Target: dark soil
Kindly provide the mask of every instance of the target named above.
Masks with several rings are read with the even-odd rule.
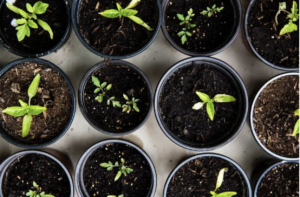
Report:
[[[275,167],[265,175],[260,184],[257,193],[257,197],[294,197],[299,196],[299,164],[297,163],[287,163]]]
[[[294,158],[299,158],[299,134],[294,137],[292,135],[294,127],[299,117],[294,116],[294,111],[299,108],[299,77],[293,76],[286,76],[276,80],[268,85],[262,92],[258,98],[255,105],[253,121],[255,130],[258,137],[263,144],[271,151],[277,154],[285,157]]]
[[[147,161],[142,154],[135,149],[127,145],[118,143],[108,144],[97,149],[88,159],[85,165],[83,176],[85,188],[90,196],[101,197],[106,197],[109,195],[118,195],[122,194],[126,197],[147,197],[152,188],[152,179],[151,170],[149,165]],[[107,171],[107,169],[100,166],[101,163],[108,163],[110,160],[114,165],[116,161],[120,163],[122,157],[125,161],[125,165],[134,170],[126,176],[122,175],[120,179],[116,181],[114,181],[115,178],[119,169],[120,168],[115,167],[112,171]]]
[[[29,62],[19,64],[11,69],[1,76],[0,82],[0,119],[1,126],[4,131],[18,142],[29,144],[39,144],[47,142],[58,136],[66,126],[71,117],[72,107],[72,99],[68,85],[64,79],[59,73],[59,72],[46,65]],[[15,117],[2,113],[1,111],[9,107],[16,106],[20,106],[18,99],[22,100],[28,104],[28,98],[27,91],[34,77],[38,72],[41,76],[41,79],[38,92],[35,97],[32,98],[31,105],[47,106],[47,110],[43,113],[33,117],[31,129],[27,137],[23,138],[22,135],[22,117]]]
[[[231,164],[225,160],[213,157],[203,157],[191,161],[186,164],[178,170],[172,178],[167,191],[167,197],[193,197],[191,196],[211,197],[210,191],[214,191],[216,187],[217,178],[220,170],[224,168],[228,168],[228,172],[225,172],[224,178],[223,182],[221,186],[216,192],[217,194],[228,191],[233,191],[237,192],[236,197],[249,197],[248,189],[244,180],[240,172]]]
[[[248,30],[251,42],[258,53],[264,58],[268,61],[276,65],[290,68],[294,68],[299,66],[299,30],[291,33],[289,38],[287,35],[281,36],[279,34],[284,25],[288,23],[287,14],[283,12],[279,13],[278,19],[279,25],[274,29],[275,17],[279,7],[279,2],[283,2],[280,0],[258,0],[254,2],[249,14],[249,18],[247,22]],[[293,0],[286,0],[287,7],[287,11],[291,11]],[[296,24],[300,23],[297,20]]]
[[[13,12],[6,7],[4,2],[0,11],[0,32],[2,36],[11,47],[23,52],[32,54],[36,54],[43,53],[51,49],[57,45],[61,40],[67,30],[68,19],[68,15],[64,0],[43,0],[43,4],[44,3],[50,4],[45,14],[36,16],[40,19],[48,23],[52,30],[54,34],[53,40],[51,40],[49,33],[43,30],[43,28],[39,26],[37,29],[30,28],[31,32],[31,37],[26,37],[23,41],[19,42],[17,38],[17,31],[15,27],[11,26],[11,22],[13,18],[19,19],[21,16]],[[26,7],[26,3],[29,3],[33,6],[38,0],[27,0],[25,1],[21,0],[17,0],[14,5],[19,8],[22,9],[28,13]]]
[[[229,37],[233,30],[235,13],[232,2],[232,0],[226,0],[222,1],[214,0],[205,0],[197,1],[193,0],[189,1],[185,0],[170,0],[166,9],[166,16],[165,20],[166,28],[173,41],[180,46],[185,49],[189,51],[196,52],[205,52],[217,49],[224,44]],[[188,42],[182,45],[181,38],[177,34],[185,27],[180,25],[180,21],[177,16],[177,14],[182,14],[186,16],[191,7],[196,15],[192,19],[192,24],[196,24],[196,26],[188,31],[193,34],[191,37],[188,37]],[[217,7],[225,7],[222,11],[210,17],[199,14],[208,7],[211,8],[215,3]]]
[[[147,115],[150,109],[150,104],[151,98],[150,91],[144,78],[136,71],[128,66],[111,63],[109,65],[105,65],[101,67],[96,71],[92,75],[97,77],[101,83],[106,82],[113,85],[110,91],[107,91],[107,95],[104,99],[102,103],[100,103],[94,99],[102,92],[97,93],[93,93],[96,88],[97,87],[93,84],[91,75],[86,86],[84,90],[84,99],[86,110],[91,119],[100,127],[104,130],[111,132],[117,133],[124,132],[131,130],[135,128],[143,122]],[[115,100],[120,102],[122,106],[126,101],[123,97],[124,92],[128,96],[131,101],[133,97],[141,100],[136,104],[141,112],[131,111],[130,113],[122,112],[122,108],[117,107],[113,107],[112,104],[107,105],[107,99],[115,95]]]
[[[69,180],[65,172],[60,165],[51,159],[45,156],[37,154],[29,154],[15,160],[10,166],[5,174],[3,182],[2,189],[4,197],[17,197],[24,196],[30,190],[35,191],[33,184],[34,181],[39,185],[41,190],[47,194],[51,194],[57,197],[69,197],[71,190]]]
[[[229,78],[221,72],[211,66],[198,62],[193,62],[192,65],[185,66],[179,69],[170,76],[165,83],[160,94],[159,101],[159,112],[164,123],[170,131],[179,138],[185,141],[195,143],[199,145],[205,145],[228,136],[231,128],[235,125],[238,115],[238,100],[236,89]],[[192,108],[194,104],[202,101],[196,94],[196,90],[208,94],[212,98],[218,94],[226,94],[231,95],[237,98],[237,102],[227,103],[214,103],[215,109],[215,114],[214,121],[211,121],[206,111],[206,104],[201,110],[193,110]]]
[[[109,9],[117,9],[116,3],[119,3],[124,9],[132,0],[81,0],[80,11],[79,29],[82,36],[87,43],[96,50],[103,54],[115,56],[126,55],[135,52],[147,44],[153,36],[158,22],[158,9],[156,4],[156,0],[142,0],[134,9],[140,12],[136,16],[140,18],[151,27],[154,31],[149,31],[145,28],[137,24],[128,18],[118,18],[112,19],[101,16],[99,13]]]

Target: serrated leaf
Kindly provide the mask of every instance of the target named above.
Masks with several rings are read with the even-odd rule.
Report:
[[[101,15],[107,18],[116,18],[120,16],[121,14],[118,10],[112,9],[108,10],[106,10],[102,12],[98,13]]]
[[[123,172],[119,171],[118,172],[114,180],[115,181],[116,181],[121,177],[122,173]]]
[[[216,187],[214,191],[216,191],[220,188],[222,184],[224,179],[224,174],[226,170],[227,172],[228,168],[224,168],[220,170],[218,174],[217,180]]]
[[[38,27],[38,25],[32,20],[28,20],[28,26],[32,28],[37,29]]]
[[[233,102],[237,100],[232,96],[224,94],[219,94],[217,95],[212,99],[216,102],[219,103]]]
[[[126,17],[133,16],[137,14],[139,12],[137,10],[129,9],[123,9],[121,12],[122,15]]]
[[[200,99],[204,102],[209,102],[210,101],[210,97],[206,94],[198,91],[196,91],[196,93]]]
[[[40,81],[40,74],[37,74],[30,85],[28,91],[28,95],[30,99],[35,96],[38,90],[39,85]]]
[[[181,14],[177,14],[177,16],[179,20],[184,21],[184,16]]]
[[[130,168],[127,168],[126,171],[128,174],[134,171]]]
[[[121,107],[121,105],[119,101],[113,101],[113,107]]]
[[[14,107],[9,107],[2,111],[4,113],[14,117],[20,117],[25,115],[27,111],[27,108],[26,107],[12,106]]]
[[[28,12],[33,13],[33,11],[34,11],[32,6],[28,3],[26,3],[26,7],[28,11]]]
[[[20,42],[25,39],[27,29],[26,28],[27,25],[25,24],[21,26],[19,26],[15,29],[18,30],[17,35],[18,41]]]
[[[126,8],[126,9],[130,9],[135,7],[142,1],[140,0],[132,0]]]
[[[18,19],[17,18],[16,23],[20,25],[27,23],[27,20],[23,18],[22,19]]]
[[[212,102],[208,102],[206,106],[208,117],[209,115],[209,118],[213,121],[215,113],[214,104]]]
[[[33,106],[29,106],[28,109],[28,114],[31,115],[38,115],[47,110],[47,109],[48,108],[39,106],[31,105]]]
[[[100,81],[97,77],[93,76],[92,77],[92,81],[95,86],[100,87]]]
[[[147,30],[152,31],[153,29],[146,24],[143,20],[135,16],[130,16],[127,18],[129,18],[135,22],[136,23],[146,28]]]
[[[295,24],[291,21],[283,27],[280,32],[280,35],[282,35],[293,32],[293,31],[297,31],[298,29],[297,25]]]
[[[41,2],[43,1],[39,1],[35,3],[33,7],[33,12],[36,14],[44,14],[49,6],[49,4],[45,3]]]
[[[47,23],[44,21],[40,19],[37,19],[38,23],[43,29],[49,33],[51,39],[53,39],[53,32],[51,28],[48,24],[49,23]]]
[[[22,137],[26,137],[28,134],[30,130],[32,120],[32,116],[30,115],[26,115],[23,117],[22,132]]]

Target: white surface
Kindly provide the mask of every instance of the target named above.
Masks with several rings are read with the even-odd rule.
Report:
[[[149,154],[155,165],[158,177],[158,185],[155,197],[161,197],[166,179],[173,168],[184,158],[197,154],[197,152],[188,151],[176,145],[167,138],[159,128],[152,109],[151,117],[142,128],[130,135],[119,138],[125,139],[135,143],[141,147]],[[244,81],[246,85],[250,99],[250,104],[257,91],[268,79],[282,72],[278,71],[267,66],[258,59],[254,55],[247,47],[243,39],[243,29],[237,38],[229,48],[214,57],[223,60],[236,69]],[[69,77],[72,82],[77,95],[79,83],[85,72],[91,67],[103,59],[93,54],[82,45],[72,31],[71,37],[65,45],[55,53],[53,53],[43,58],[48,60],[59,66]],[[155,90],[157,83],[167,69],[180,60],[188,57],[176,51],[167,41],[161,31],[153,44],[145,51],[136,57],[125,60],[133,63],[143,70],[151,82],[153,90]],[[74,168],[78,160],[85,150],[95,143],[110,137],[100,133],[91,127],[83,117],[77,105],[77,109],[76,116],[70,130],[66,134],[63,138],[49,147],[60,151],[68,155],[71,158]],[[256,143],[251,133],[247,118],[245,126],[237,137],[231,142],[225,146],[212,152],[223,154],[233,159],[242,166],[246,173],[250,176],[257,161],[270,158]],[[10,144],[0,137],[0,161],[21,149]],[[0,67],[14,60],[20,58],[4,50],[0,45]],[[249,1],[242,0],[244,11]]]

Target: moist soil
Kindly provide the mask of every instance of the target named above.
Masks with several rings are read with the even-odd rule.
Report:
[[[106,131],[117,133],[129,131],[140,125],[146,117],[150,109],[151,95],[147,83],[141,75],[136,71],[128,66],[109,63],[111,64],[102,66],[96,71],[92,75],[98,78],[101,83],[106,82],[109,84],[113,84],[111,90],[107,91],[102,103],[94,99],[102,92],[96,93],[93,92],[97,88],[92,81],[92,77],[91,75],[84,90],[84,99],[86,110],[90,118],[101,128]],[[114,96],[116,101],[119,101],[123,105],[127,101],[123,98],[123,94],[128,95],[130,102],[134,96],[135,99],[140,99],[137,103],[140,113],[133,110],[130,113],[122,112],[122,108],[111,106],[113,104],[107,105],[107,100]]]
[[[236,123],[237,118],[238,104],[237,102],[225,103],[214,103],[215,111],[214,121],[211,121],[206,111],[206,104],[201,110],[193,110],[192,108],[194,104],[202,101],[196,94],[196,90],[208,94],[212,98],[218,94],[224,94],[231,95],[237,98],[237,93],[234,86],[228,77],[218,70],[208,65],[198,62],[193,62],[193,64],[183,67],[174,72],[166,81],[160,95],[159,102],[159,112],[163,122],[172,133],[182,140],[187,142],[196,143],[201,146],[205,146],[205,145],[227,136],[230,128]]]
[[[203,157],[191,161],[186,164],[179,169],[172,178],[169,184],[167,192],[167,197],[193,197],[191,196],[211,197],[210,191],[214,191],[216,187],[217,178],[220,170],[224,168],[228,169],[224,176],[224,179],[220,188],[216,192],[217,194],[228,191],[233,191],[237,192],[237,197],[248,197],[248,193],[247,191],[246,184],[240,172],[231,164],[227,161],[219,158],[211,157]]]
[[[253,118],[254,128],[259,139],[263,144],[267,148],[271,151],[281,156],[292,158],[299,158],[299,134],[294,137],[292,135],[294,127],[299,117],[294,116],[294,111],[299,108],[299,77],[295,76],[285,76],[274,81],[267,86],[262,92],[258,98],[255,105]]]
[[[286,163],[284,164],[278,165],[268,172],[262,180],[259,186],[257,193],[257,197],[288,197],[299,196],[299,164],[297,163]]]
[[[42,191],[43,191],[47,194],[51,194],[56,197],[66,197],[70,196],[71,192],[70,183],[68,178],[65,172],[62,167],[53,160],[43,155],[35,154],[29,154],[18,158],[10,165],[5,174],[3,181],[2,189],[4,197],[17,197],[24,196],[30,190],[35,191],[35,188],[33,186],[33,182],[37,183]]]
[[[147,197],[149,192],[152,188],[152,181],[151,170],[149,165],[147,161],[141,153],[134,148],[128,145],[117,143],[113,143],[111,144],[107,144],[97,149],[88,159],[85,165],[84,170],[83,176],[84,184],[89,196],[102,197],[106,197],[110,195],[114,195],[117,196],[122,194],[126,197]],[[125,159],[125,166],[126,166],[134,170],[126,176],[122,175],[119,180],[115,181],[114,180],[120,168],[115,167],[112,171],[107,171],[107,169],[100,166],[101,163],[108,163],[110,160],[114,165],[116,161],[117,162],[121,163],[121,158]]]
[[[203,0],[199,1],[193,0],[189,1],[185,0],[170,0],[166,9],[165,20],[166,28],[173,41],[178,45],[183,48],[189,51],[196,52],[205,52],[218,49],[219,47],[223,45],[230,35],[233,30],[235,13],[231,0]],[[182,22],[178,19],[177,14],[182,14],[186,17],[188,11],[192,8],[195,15],[192,19],[191,24],[196,24],[196,27],[192,28],[188,31],[193,35],[187,38],[188,42],[183,45],[181,39],[177,34],[185,27],[179,23]],[[212,8],[213,4],[219,7],[225,7],[222,11],[210,17],[200,14],[204,9],[205,11],[207,7]]]
[[[67,30],[68,20],[68,15],[66,7],[64,0],[43,0],[43,3],[49,4],[46,13],[36,16],[40,19],[48,23],[52,30],[54,34],[53,40],[51,40],[49,33],[40,26],[36,29],[30,28],[31,33],[31,37],[26,37],[23,41],[19,42],[17,38],[17,31],[15,27],[11,26],[11,22],[13,18],[19,19],[21,16],[13,12],[6,7],[4,2],[0,11],[0,31],[3,37],[11,48],[14,48],[20,51],[32,54],[37,54],[46,52],[54,47],[60,42],[64,35]],[[38,0],[27,0],[25,1],[21,0],[17,0],[14,5],[19,8],[29,13],[26,8],[26,3],[29,3],[33,6]]]
[[[98,13],[111,9],[117,9],[116,3],[119,3],[125,9],[131,0],[82,0],[80,6],[79,13],[80,17],[79,24],[79,30],[85,41],[94,49],[103,54],[114,56],[128,55],[129,54],[137,51],[146,45],[150,41],[154,34],[158,21],[158,9],[156,4],[156,0],[142,0],[134,9],[139,12],[136,16],[141,19],[153,29],[153,31],[149,31],[145,28],[137,24],[128,18],[124,17],[115,19],[107,18]]]
[[[283,2],[280,0],[256,0],[251,8],[249,13],[249,17],[247,23],[248,28],[249,38],[255,49],[261,56],[269,62],[279,66],[290,68],[295,68],[299,66],[299,30],[293,32],[289,34],[291,36],[286,35],[280,36],[279,34],[284,25],[288,23],[287,14],[283,12],[279,13],[278,20],[279,25],[275,27],[275,17],[279,7],[279,2]],[[290,0],[286,1],[285,0],[287,7],[286,11],[291,12],[292,5],[293,1]],[[294,23],[298,25],[298,21]]]
[[[59,72],[46,65],[33,62],[26,62],[17,65],[2,75],[0,80],[0,123],[3,130],[10,136],[18,142],[29,144],[39,144],[48,142],[59,135],[66,126],[71,117],[72,107],[72,99],[68,85],[64,79],[59,73]],[[30,131],[27,137],[23,138],[22,135],[22,117],[15,117],[2,113],[1,111],[9,107],[16,106],[20,106],[18,99],[20,99],[28,104],[28,98],[27,91],[36,74],[40,73],[41,77],[40,84],[36,96],[32,98],[31,105],[47,106],[47,110],[39,115],[33,117],[33,119]]]

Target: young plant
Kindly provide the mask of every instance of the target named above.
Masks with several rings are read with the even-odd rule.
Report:
[[[297,136],[295,135],[299,134],[299,118],[298,119],[294,127],[293,136]],[[299,117],[299,113],[299,109],[297,109],[294,113],[294,115]]]
[[[35,191],[29,190],[26,194],[26,196],[31,197],[56,197],[50,194],[45,194],[45,192],[42,192],[36,182],[33,182],[33,186],[35,189]]]
[[[207,10],[204,10],[199,14],[206,15],[209,17],[213,16],[213,15],[218,13],[219,12],[225,8],[223,7],[221,7],[217,8],[215,3],[212,7],[212,8],[207,7]]]
[[[38,115],[44,112],[48,108],[35,105],[31,105],[31,100],[36,94],[37,93],[40,81],[40,74],[37,74],[30,85],[28,89],[28,93],[29,99],[28,104],[19,99],[19,102],[21,106],[22,107],[18,106],[9,107],[2,111],[4,113],[14,117],[20,117],[25,116],[23,117],[22,132],[22,137],[26,137],[28,134],[30,130],[32,120],[32,116],[37,115]]]
[[[281,12],[281,11],[286,13],[288,14],[287,17],[289,20],[288,24],[287,24],[281,29],[280,34],[280,35],[284,35],[298,30],[298,28],[297,24],[293,23],[296,22],[298,20],[299,16],[298,11],[298,7],[296,1],[293,1],[292,9],[290,10],[293,12],[290,12],[286,11],[286,2],[283,2],[279,3],[279,9],[275,17],[275,22],[277,26],[278,24],[278,16]]]
[[[223,94],[217,94],[212,100],[207,94],[197,91],[196,92],[196,93],[203,102],[199,102],[195,104],[192,108],[192,109],[197,110],[201,109],[205,104],[207,104],[206,107],[207,113],[212,121],[213,121],[215,113],[214,104],[213,104],[214,102],[221,103],[233,102],[237,100],[232,96]]]
[[[225,192],[218,194],[215,192],[221,187],[224,177],[224,173],[229,170],[226,168],[224,168],[220,170],[218,175],[217,180],[216,187],[214,191],[210,191],[210,193],[212,196],[213,197],[231,197],[237,195],[237,192],[230,191],[226,192]]]
[[[126,100],[126,104],[125,104],[121,107],[123,108],[123,112],[125,112],[130,113],[131,109],[133,108],[136,112],[139,112],[140,111],[138,107],[137,108],[137,103],[139,100],[140,99],[136,99],[133,97],[131,102],[126,94],[123,94],[124,99]],[[131,106],[132,104],[132,107]]]
[[[24,18],[17,19],[13,19],[12,24],[16,27],[17,33],[17,37],[19,42],[23,40],[24,40],[25,36],[30,37],[31,32],[29,28],[37,29],[38,27],[37,23],[45,30],[46,31],[50,34],[50,38],[53,39],[53,32],[50,26],[44,21],[40,19],[38,19],[37,15],[40,15],[45,13],[49,5],[49,4],[44,3],[41,1],[39,1],[35,3],[33,7],[28,3],[26,3],[26,5],[27,11],[31,14],[29,14],[23,10],[9,3],[6,3],[7,8],[16,13],[21,15]],[[36,22],[34,20],[38,21]]]
[[[115,195],[110,195],[106,197],[125,197],[123,196],[125,195],[121,194],[117,196]]]
[[[107,170],[107,171],[111,171],[114,167],[118,167],[119,169],[119,170],[116,176],[114,181],[117,181],[122,175],[123,173],[126,176],[132,172],[133,172],[133,169],[129,168],[130,167],[125,166],[125,161],[122,157],[121,162],[122,163],[117,162],[116,161],[114,165],[113,163],[109,161],[108,163],[101,163],[100,166],[108,169]]]
[[[116,101],[114,96],[110,97],[107,96],[106,93],[108,91],[112,88],[112,84],[107,85],[107,82],[104,82],[101,84],[99,79],[97,77],[93,76],[92,75],[92,80],[93,84],[97,87],[94,91],[94,93],[99,93],[101,90],[101,93],[94,99],[97,101],[101,103],[103,102],[105,95],[108,99],[107,100],[107,105],[110,105],[112,102],[113,107],[121,107],[121,105],[119,101]]]
[[[153,29],[146,24],[143,20],[135,16],[137,13],[138,15],[138,11],[131,8],[137,7],[136,6],[142,1],[140,0],[132,0],[128,6],[127,7],[123,9],[119,3],[115,4],[117,5],[117,10],[115,9],[106,10],[102,12],[98,13],[101,15],[107,18],[118,18],[126,17],[130,19],[136,23],[146,28],[147,30],[152,31]]]
[[[187,30],[195,27],[197,26],[195,24],[191,24],[192,18],[192,17],[196,15],[194,13],[193,15],[193,10],[192,8],[188,11],[188,15],[185,17],[181,14],[177,14],[178,19],[181,21],[180,25],[184,25],[185,27],[181,29],[183,30],[178,33],[179,38],[180,36],[181,38],[182,44],[186,44],[184,43],[187,42],[187,36],[192,36],[192,34]]]

